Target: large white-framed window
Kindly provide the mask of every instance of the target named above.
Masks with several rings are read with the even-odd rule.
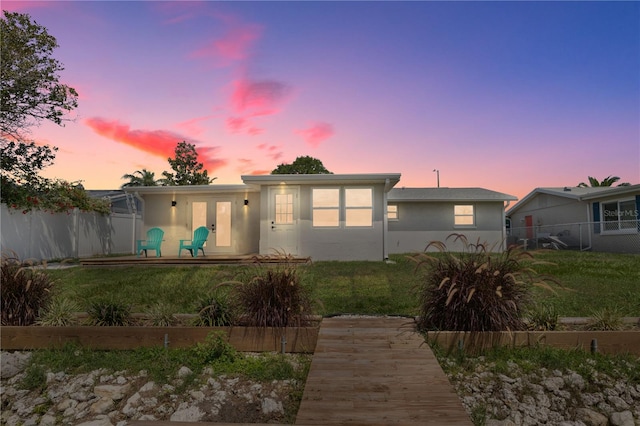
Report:
[[[637,210],[635,199],[628,199],[605,202],[601,203],[602,232],[620,233],[637,232],[638,226],[637,224],[639,212]]]
[[[345,188],[345,227],[371,227],[373,224],[373,193],[372,188]]]
[[[396,204],[388,204],[387,207],[387,217],[389,221],[395,221],[399,220],[398,205]]]
[[[475,209],[474,205],[464,204],[466,205],[454,205],[454,226],[458,226],[465,227],[475,226]]]
[[[312,221],[313,227],[340,227],[340,188],[312,188]]]

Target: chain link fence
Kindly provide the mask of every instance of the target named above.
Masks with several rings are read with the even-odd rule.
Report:
[[[542,249],[591,251],[640,254],[640,223],[637,219],[627,221],[618,221],[614,223],[604,222],[588,222],[547,225],[539,225],[519,227],[512,227],[507,229],[507,239],[508,245],[519,245],[531,250]]]

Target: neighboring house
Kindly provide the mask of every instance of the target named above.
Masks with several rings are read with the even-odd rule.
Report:
[[[511,241],[538,245],[543,240],[543,247],[570,248],[599,251],[631,253],[640,253],[640,225],[638,212],[640,211],[640,185],[612,187],[582,187],[536,188],[506,212],[511,222]]]
[[[141,207],[140,200],[137,200],[131,193],[127,193],[123,190],[86,190],[88,195],[93,198],[104,199],[108,200],[111,206],[111,213],[128,213],[133,214],[139,212]]]
[[[242,176],[243,185],[221,185],[124,188],[126,192],[143,201],[144,230],[157,226],[166,231],[162,254],[177,255],[180,239],[190,239],[194,228],[207,225],[211,232],[205,250],[206,254],[222,254],[237,255],[258,253],[264,255],[283,253],[320,260],[384,260],[391,253],[422,251],[430,240],[445,238],[453,232],[465,233],[470,240],[501,244],[505,238],[504,202],[515,200],[512,196],[482,189],[391,189],[400,181],[400,173],[384,174],[253,175]]]
[[[461,251],[464,247],[462,242],[449,237],[453,234],[464,234],[470,244],[485,244],[493,251],[500,251],[504,249],[506,242],[505,215],[505,204],[518,199],[513,196],[481,188],[397,188],[390,191],[388,198],[388,243],[390,253],[403,253],[424,251],[429,242],[440,241],[445,243],[449,251]]]

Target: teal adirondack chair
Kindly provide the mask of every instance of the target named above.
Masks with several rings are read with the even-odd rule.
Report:
[[[164,232],[162,229],[155,227],[148,230],[146,236],[146,240],[137,240],[137,258],[143,250],[146,258],[147,256],[147,250],[156,250],[156,257],[161,257],[161,244],[163,240]]]
[[[206,241],[208,237],[209,231],[207,227],[201,226],[194,231],[194,235],[192,240],[180,240],[179,253],[179,257],[183,249],[189,250],[193,258],[198,256],[198,250],[202,251],[203,256],[205,255],[204,251],[203,246]]]

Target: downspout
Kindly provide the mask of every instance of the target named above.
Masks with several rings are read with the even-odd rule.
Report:
[[[592,228],[593,230],[590,207],[590,203],[587,202],[586,208],[587,210],[587,229],[588,243],[589,245],[583,249],[581,244],[580,250],[583,251],[591,250],[592,246]],[[582,233],[579,234],[582,235]]]
[[[388,195],[390,180],[387,178],[385,181],[385,185],[383,193],[383,260],[388,262],[389,257],[387,244],[388,246],[388,211],[387,213],[388,207],[387,208],[388,199]]]

